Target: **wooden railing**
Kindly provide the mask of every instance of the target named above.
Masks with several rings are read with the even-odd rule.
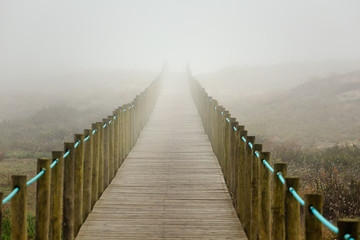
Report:
[[[64,142],[64,151],[52,151],[52,159],[43,158],[38,160],[36,177],[28,182],[25,175],[11,175],[12,191],[5,201],[11,201],[11,221],[12,225],[11,234],[11,239],[27,240],[27,185],[37,182],[36,195],[36,214],[35,239],[62,239],[71,240],[75,238],[81,226],[85,221],[94,205],[111,181],[136,142],[151,113],[157,98],[162,77],[161,73],[145,91],[140,94],[130,103],[121,106],[114,110],[112,114],[98,122],[92,124],[91,129],[85,129],[83,134],[75,134],[73,142]],[[0,192],[0,207],[3,201],[3,194]],[[1,207],[0,209],[0,237],[1,233]]]
[[[262,152],[262,144],[255,144],[255,136],[249,136],[243,125],[239,124],[226,108],[220,105],[216,99],[212,98],[192,75],[188,70],[188,79],[190,90],[201,117],[204,128],[208,136],[215,154],[223,172],[224,178],[239,218],[249,239],[274,240],[292,239],[299,240],[303,234],[306,239],[322,240],[322,225],[320,221],[322,210],[322,194],[305,194],[304,200],[298,195],[300,184],[299,178],[287,176],[287,167],[285,163],[275,162],[272,169],[270,165],[270,152]],[[338,239],[359,239],[359,220],[349,219],[339,219],[336,227],[323,219],[326,225],[337,234]],[[305,216],[304,225],[305,232],[301,235],[300,230],[301,221],[300,216],[300,208],[303,204]]]

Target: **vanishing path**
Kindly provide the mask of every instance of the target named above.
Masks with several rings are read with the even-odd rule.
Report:
[[[185,76],[169,76],[164,81],[164,87],[149,121],[143,130],[136,144],[110,184],[96,204],[79,232],[77,239],[89,240],[94,239],[236,239],[247,239],[234,209],[223,178],[222,172],[216,158],[213,153],[209,140],[203,129],[200,118],[189,92]]]

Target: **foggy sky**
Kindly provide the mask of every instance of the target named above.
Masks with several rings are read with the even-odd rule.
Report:
[[[231,65],[270,65],[282,62],[295,61],[319,61],[333,59],[360,59],[360,0],[300,0],[296,1],[280,0],[263,1],[237,0],[133,0],[124,1],[116,0],[63,0],[59,1],[39,0],[0,0],[0,72],[1,79],[20,74],[54,73],[72,70],[87,70],[142,69],[158,71],[165,60],[173,70],[182,70],[188,60],[194,72],[207,72]]]

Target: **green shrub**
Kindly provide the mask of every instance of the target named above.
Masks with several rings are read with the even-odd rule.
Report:
[[[9,209],[8,209],[3,212],[2,226],[2,234],[1,239],[4,240],[10,240],[11,238],[11,214]],[[30,240],[35,239],[35,228],[36,218],[33,214],[29,213],[28,214],[27,218],[28,224],[28,239]]]
[[[324,149],[304,149],[292,141],[274,145],[272,151],[274,159],[279,158],[284,162],[288,163],[288,176],[300,176],[302,188],[323,194],[324,199],[323,212],[325,217],[331,220],[335,220],[343,217],[356,218],[360,217],[360,148],[355,145],[336,146]]]

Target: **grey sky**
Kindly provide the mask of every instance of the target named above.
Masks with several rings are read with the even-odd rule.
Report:
[[[109,0],[63,0],[59,1],[37,0],[0,0],[0,64],[2,76],[31,73],[67,71],[73,69],[97,69],[101,70],[118,69],[146,69],[158,71],[165,60],[176,70],[181,70],[186,62],[190,61],[194,72],[203,72],[212,71],[230,65],[265,65],[291,61],[323,60],[334,59],[360,59],[360,0],[292,0],[253,1],[229,0],[133,0],[129,1]]]

